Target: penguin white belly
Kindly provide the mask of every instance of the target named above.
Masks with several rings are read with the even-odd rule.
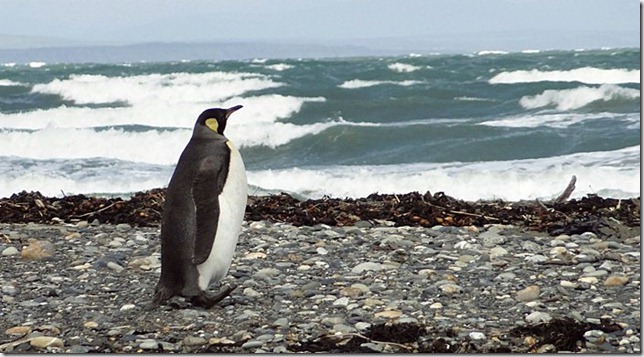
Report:
[[[197,266],[199,273],[198,285],[202,290],[206,290],[211,282],[221,280],[228,272],[239,236],[247,202],[247,181],[245,167],[239,151],[228,140],[227,144],[231,151],[228,175],[223,189],[218,198],[220,211],[216,235],[210,254],[205,262]]]

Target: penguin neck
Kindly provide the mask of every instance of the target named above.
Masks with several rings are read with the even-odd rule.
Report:
[[[192,138],[197,139],[202,139],[211,140],[222,139],[227,140],[225,136],[224,135],[217,132],[213,132],[211,129],[204,127],[199,126],[201,127],[196,127],[193,131]]]

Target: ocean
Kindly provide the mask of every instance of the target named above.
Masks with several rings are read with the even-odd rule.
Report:
[[[239,148],[248,170],[249,194],[256,195],[286,192],[301,198],[362,197],[375,193],[440,192],[464,200],[493,199],[514,200],[555,198],[563,191],[573,174],[578,178],[573,199],[589,194],[618,198],[640,196],[640,49],[603,49],[599,50],[497,52],[485,51],[469,54],[410,54],[405,56],[302,59],[254,59],[234,61],[190,61],[118,63],[0,63],[0,198],[22,191],[38,191],[47,196],[78,194],[126,197],[134,192],[166,186],[199,114],[208,107],[245,106],[230,118],[225,135]]]

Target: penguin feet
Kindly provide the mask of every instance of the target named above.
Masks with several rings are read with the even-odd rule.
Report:
[[[203,291],[200,295],[193,297],[191,301],[193,305],[207,309],[209,309],[229,295],[230,295],[232,291],[236,289],[236,285],[231,286],[233,287],[229,286],[224,287],[221,291],[215,294],[208,294],[207,292]]]
[[[165,302],[167,300],[171,297],[173,296],[173,294],[172,290],[162,287],[157,287],[156,290],[153,300],[144,307],[144,309],[148,311],[153,310],[159,307],[161,303]]]

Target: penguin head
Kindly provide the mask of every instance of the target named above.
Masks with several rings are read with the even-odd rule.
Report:
[[[237,105],[227,109],[215,108],[211,108],[204,111],[199,115],[195,128],[195,133],[210,132],[214,132],[223,135],[226,125],[228,117],[234,112],[242,108],[242,105]]]

